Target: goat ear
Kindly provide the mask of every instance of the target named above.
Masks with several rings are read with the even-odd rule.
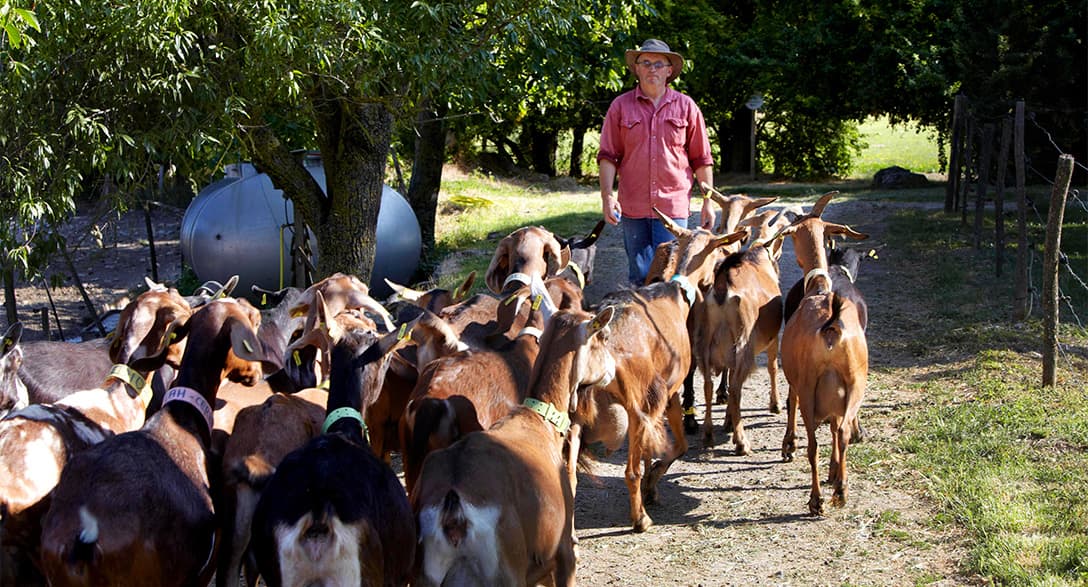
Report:
[[[745,205],[744,210],[746,214],[756,210],[761,207],[766,206],[777,201],[778,197],[766,197],[754,199],[751,200]]]
[[[653,211],[658,217],[669,231],[671,233],[678,238],[682,238],[690,233],[689,230],[680,226],[668,216],[664,214],[656,207],[653,207]]]
[[[587,328],[587,340],[608,326],[614,316],[615,311],[613,306],[610,305],[601,310],[590,322]]]
[[[172,359],[175,367],[180,363],[179,353],[174,353],[175,345],[187,337],[189,330],[188,315],[175,319],[167,324],[164,332],[159,340],[155,341],[144,340],[140,343],[129,362],[129,366],[138,371],[152,371],[161,367]],[[141,348],[148,349],[141,356],[139,352]]]
[[[557,239],[552,238],[546,245],[544,254],[546,265],[546,273],[545,278],[555,276],[569,265],[571,253],[569,246],[560,246]]]
[[[730,234],[716,237],[714,243],[714,247],[722,247],[747,238],[749,234],[749,228],[744,227]]]
[[[476,277],[476,271],[473,269],[459,287],[454,290],[452,297],[453,302],[460,301],[466,297],[474,282]]]
[[[863,240],[868,238],[868,234],[860,233],[855,231],[848,226],[839,224],[825,223],[824,229],[826,234],[836,234],[843,235],[856,240]]]
[[[503,284],[508,276],[510,271],[510,263],[509,261],[511,241],[509,238],[504,238],[499,244],[493,256],[490,264],[485,274],[485,282],[487,286],[493,293],[497,294],[501,293]]]
[[[262,344],[251,326],[235,318],[230,316],[230,330],[231,348],[237,358],[248,361],[274,365],[275,368],[268,369],[269,373],[283,366],[269,359]]]
[[[599,237],[602,233],[607,223],[603,220],[599,220],[588,236],[578,242],[571,245],[571,247],[580,249],[589,247],[596,243]]]
[[[0,347],[0,356],[6,356],[19,342],[23,328],[22,323],[17,321],[11,324],[3,336],[2,347]]]

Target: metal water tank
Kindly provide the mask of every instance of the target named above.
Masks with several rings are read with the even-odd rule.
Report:
[[[180,243],[184,260],[201,281],[215,280],[222,282],[237,274],[240,280],[235,291],[240,295],[249,293],[251,284],[274,290],[292,282],[290,250],[292,234],[293,206],[272,183],[268,175],[258,172],[252,164],[229,165],[225,177],[203,188],[187,208],[181,224]],[[381,298],[392,294],[383,278],[408,284],[418,265],[422,242],[418,221],[407,200],[388,186],[384,186],[378,221],[375,261],[370,284],[373,296]],[[307,169],[324,191],[326,178],[319,157],[308,156],[305,161]],[[310,232],[309,241],[315,265],[319,253],[316,238]]]

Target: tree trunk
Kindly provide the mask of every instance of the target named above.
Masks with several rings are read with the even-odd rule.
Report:
[[[719,144],[721,156],[718,172],[723,173],[729,172],[742,173],[751,171],[750,159],[751,123],[751,111],[745,108],[734,112],[730,119],[718,126]]]
[[[318,263],[318,279],[336,272],[352,273],[368,284],[375,261],[377,221],[380,208],[386,162],[392,135],[393,115],[383,104],[344,101],[317,102],[318,140],[322,149],[326,179],[326,191],[330,204],[329,213],[317,227],[320,256]]]
[[[522,131],[528,135],[528,144],[533,170],[554,178],[556,174],[555,159],[555,154],[558,141],[558,132],[536,121],[526,121]]]
[[[15,287],[14,283],[15,277],[13,269],[9,265],[3,264],[0,269],[0,273],[3,277],[5,297],[5,305],[7,324],[10,325],[18,321],[17,302],[15,295]]]
[[[582,159],[584,151],[584,140],[587,127],[584,125],[577,125],[572,130],[572,142],[570,156],[569,176],[573,178],[581,178],[583,174],[582,169]]]
[[[425,255],[435,248],[435,230],[437,202],[441,184],[442,169],[445,158],[445,145],[446,125],[444,118],[447,109],[444,105],[434,111],[426,103],[417,116],[415,150],[410,184],[406,196],[420,224],[423,251]]]

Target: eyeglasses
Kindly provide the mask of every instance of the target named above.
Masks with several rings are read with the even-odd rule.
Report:
[[[638,61],[638,65],[639,65],[647,69],[658,70],[671,65],[671,63],[667,62],[658,61],[654,62],[648,60]]]

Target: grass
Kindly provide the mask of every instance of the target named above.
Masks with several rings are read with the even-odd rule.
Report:
[[[557,180],[548,184],[527,184],[522,182],[498,180],[481,174],[454,173],[447,173],[443,180],[436,223],[436,249],[434,257],[440,259],[455,256],[459,270],[440,275],[438,287],[453,287],[459,284],[470,271],[478,272],[473,291],[484,289],[483,278],[498,240],[520,227],[539,224],[554,233],[566,237],[589,234],[601,216],[600,200],[597,191],[582,187],[569,180]]]
[[[1079,585],[1088,581],[1088,358],[1069,354],[1059,358],[1058,385],[1043,389],[1037,352],[1042,334],[1038,319],[1015,325],[1008,320],[1009,280],[994,277],[988,252],[975,252],[958,217],[945,217],[942,212],[911,211],[899,214],[888,229],[890,246],[927,259],[925,270],[916,273],[919,307],[929,308],[909,350],[923,364],[947,363],[949,369],[937,379],[910,384],[910,391],[926,399],[915,414],[905,420],[901,448],[912,456],[912,466],[925,476],[927,491],[941,507],[940,521],[966,527],[972,539],[969,568],[998,584],[1033,585]],[[1088,330],[1064,323],[1058,337],[1063,344],[1088,349]],[[1085,246],[1070,242],[1070,250]]]
[[[855,160],[851,169],[851,178],[861,178],[870,179],[878,170],[894,165],[903,167],[917,173],[939,173],[938,147],[934,130],[918,129],[909,124],[892,127],[886,117],[866,119],[858,128],[863,146],[862,155]]]

